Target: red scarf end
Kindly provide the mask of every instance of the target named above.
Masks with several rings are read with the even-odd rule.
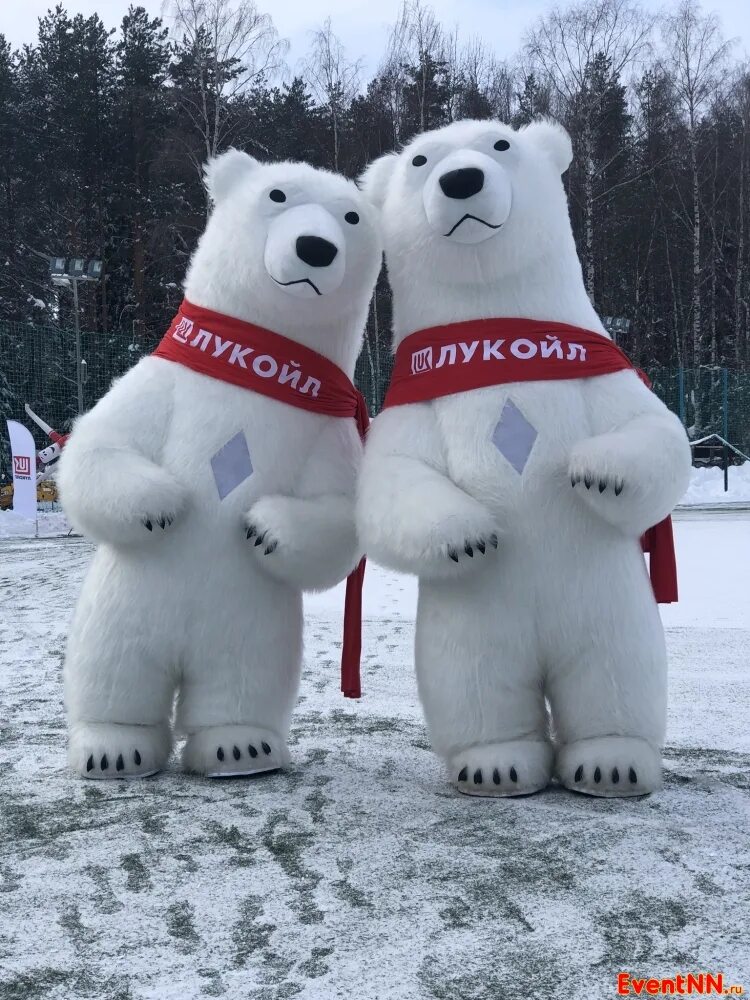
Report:
[[[344,627],[341,666],[341,689],[345,697],[356,699],[361,697],[360,661],[361,657],[361,633],[362,595],[366,561],[363,558],[347,579],[345,600]]]
[[[656,602],[662,604],[674,603],[678,601],[678,586],[672,521],[670,516],[651,528],[642,536],[641,543],[643,551],[650,555],[650,576]]]

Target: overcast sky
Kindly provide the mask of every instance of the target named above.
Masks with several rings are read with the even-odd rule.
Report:
[[[374,72],[384,47],[389,25],[395,20],[401,0],[259,0],[259,9],[271,11],[279,33],[290,41],[291,48],[288,61],[292,69],[305,52],[309,41],[309,32],[331,16],[334,30],[343,41],[350,59],[363,58],[366,78]],[[461,36],[480,35],[500,57],[511,56],[519,47],[524,31],[552,4],[552,0],[431,0],[431,5],[446,28],[458,24]],[[0,0],[0,30],[15,47],[36,38],[37,18],[53,5],[52,0]],[[737,54],[750,53],[750,0],[703,0],[704,9],[716,11],[720,16],[726,37],[738,39]],[[129,0],[65,0],[64,5],[69,12],[90,14],[96,10],[107,27],[116,27],[129,6]],[[161,13],[162,0],[140,0],[140,4],[156,15]],[[664,6],[674,6],[677,0],[645,0],[645,5],[655,11]]]

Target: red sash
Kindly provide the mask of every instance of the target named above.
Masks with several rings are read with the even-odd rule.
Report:
[[[499,318],[467,321],[418,331],[405,338],[396,351],[392,380],[383,407],[426,401],[439,397],[507,383],[588,378],[626,370],[635,370],[626,355],[608,338],[598,333],[565,324],[519,318]],[[667,518],[647,531],[642,540],[643,551],[650,553],[650,573],[656,599],[660,603],[677,602],[676,564],[671,518]],[[642,372],[637,373],[650,388],[650,383]]]
[[[262,327],[197,306],[185,300],[153,355],[183,365],[207,376],[230,383],[302,409],[330,416],[355,419],[362,440],[370,421],[366,403],[345,373],[332,362],[311,349]],[[347,579],[341,669],[341,688],[346,697],[357,698],[361,696],[360,671],[362,590],[365,567],[364,557]]]

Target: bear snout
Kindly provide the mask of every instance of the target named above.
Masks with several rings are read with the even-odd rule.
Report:
[[[331,242],[321,237],[310,235],[302,235],[297,238],[295,246],[297,257],[310,267],[328,267],[336,257],[339,249]]]
[[[452,170],[442,175],[439,179],[439,185],[445,195],[450,198],[464,200],[477,194],[484,188],[485,173],[477,167],[467,167]]]

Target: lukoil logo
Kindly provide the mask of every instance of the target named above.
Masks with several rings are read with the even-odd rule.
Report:
[[[14,456],[13,460],[14,466],[14,477],[21,479],[31,479],[31,460],[29,456]]]

